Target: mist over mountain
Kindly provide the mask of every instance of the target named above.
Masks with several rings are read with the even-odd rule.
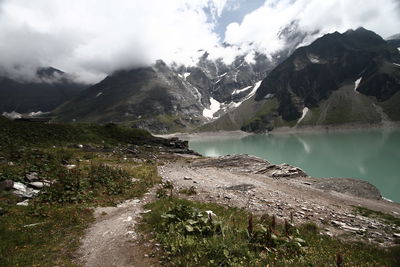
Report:
[[[42,111],[43,112],[48,112],[65,102],[71,99],[84,89],[87,85],[75,82],[71,76],[57,69],[50,67],[46,68],[38,68],[35,79],[30,81],[24,81],[18,80],[4,76],[0,76],[0,112],[11,112],[26,113]]]

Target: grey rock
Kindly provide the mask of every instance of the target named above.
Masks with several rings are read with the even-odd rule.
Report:
[[[332,222],[331,220],[331,224],[338,227],[342,227],[347,226],[346,223],[345,223],[338,221],[333,220]]]
[[[400,233],[393,233],[393,236],[397,238],[400,238]]]
[[[41,189],[46,185],[42,182],[32,182],[28,184],[30,185],[30,186],[37,189]]]
[[[16,189],[12,192],[16,195],[25,198],[32,198],[37,195],[40,191],[40,190],[31,189],[24,184],[19,182],[14,182],[13,189]]]
[[[9,190],[13,189],[14,182],[11,180],[5,180],[1,182],[0,183],[0,191],[11,191]]]
[[[381,194],[377,188],[368,182],[355,179],[345,178],[324,178],[326,179],[321,179],[312,185],[319,189],[335,191],[341,193],[369,199],[376,199],[378,200],[382,198]]]
[[[18,206],[28,206],[29,204],[29,200],[27,199],[23,201],[16,204]]]
[[[226,188],[226,190],[243,191],[248,191],[255,188],[255,186],[251,184],[241,184],[232,186]]]
[[[37,181],[39,180],[38,175],[38,173],[37,172],[33,172],[31,173],[25,175],[27,176],[25,176],[28,181],[31,182]]]
[[[187,180],[192,180],[192,178],[186,176],[182,179]]]

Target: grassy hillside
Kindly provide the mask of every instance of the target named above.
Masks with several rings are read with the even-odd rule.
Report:
[[[229,131],[240,130],[244,124],[259,114],[263,112],[268,105],[267,101],[255,101],[253,97],[246,101],[241,104],[238,108],[224,115],[218,119],[210,123],[206,124],[199,128],[198,127],[198,131]]]
[[[348,85],[350,86],[345,86],[332,93],[329,98],[321,102],[318,107],[312,108],[299,125],[307,125],[311,126],[322,125],[337,125],[353,123],[356,124],[371,124],[380,123],[382,119],[381,115],[375,106],[375,102],[374,99],[358,93],[354,91],[354,85]]]

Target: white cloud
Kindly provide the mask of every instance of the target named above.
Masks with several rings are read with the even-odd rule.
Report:
[[[155,60],[161,58],[168,62],[175,61],[186,63],[190,60],[188,55],[192,55],[198,50],[215,46],[219,41],[219,37],[213,31],[213,22],[209,20],[204,8],[208,8],[216,18],[220,15],[226,2],[225,0],[145,0],[121,0],[117,1],[101,0],[73,0],[65,1],[43,0],[28,1],[22,0],[4,0],[1,5],[0,28],[0,54],[7,56],[0,61],[2,70],[15,74],[28,75],[20,68],[31,69],[37,66],[50,65],[68,72],[73,72],[87,80],[97,80],[106,74],[120,68],[150,64]]]
[[[286,25],[292,21],[297,21],[299,25],[300,29],[311,32],[318,31],[318,35],[314,36],[314,38],[318,37],[322,34],[335,31],[343,32],[351,28],[357,28],[361,26],[374,31],[385,37],[399,32],[400,26],[400,11],[399,2],[395,0],[382,0],[378,1],[372,0],[327,0],[323,1],[317,0],[267,0],[263,6],[247,15],[246,15],[241,24],[233,23],[228,26],[225,35],[225,41],[238,45],[250,42],[254,42],[260,51],[264,51],[273,52],[278,50],[284,45],[283,41],[277,38],[278,34]]]
[[[301,28],[310,31],[319,30],[323,33],[335,30],[343,31],[349,28],[363,26],[385,36],[396,33],[400,30],[399,8],[396,0],[325,0],[269,0],[260,8],[246,15],[241,24],[233,23],[228,26],[226,32],[226,41],[237,45],[224,48],[220,44],[219,36],[214,32],[217,21],[223,15],[223,11],[240,8],[247,3],[243,0],[71,0],[66,1],[46,0],[0,0],[0,71],[30,79],[35,68],[39,66],[52,66],[76,75],[87,81],[96,81],[117,69],[151,64],[159,58],[169,63],[174,61],[179,63],[192,64],[203,53],[200,49],[210,51],[210,58],[223,57],[225,62],[232,62],[237,54],[245,54],[252,50],[248,43],[252,41],[259,51],[277,51],[285,44],[276,37],[278,32],[292,20],[297,19]]]

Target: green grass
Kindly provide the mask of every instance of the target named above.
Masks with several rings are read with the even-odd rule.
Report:
[[[374,100],[371,98],[364,95],[355,93],[351,86],[345,86],[335,91],[326,99],[320,102],[318,107],[313,107],[301,123],[301,125],[337,125],[349,123],[355,123],[359,124],[370,123],[378,123],[381,121],[381,117],[374,107]]]
[[[269,115],[278,108],[278,103],[277,99],[269,99],[271,100],[267,100],[264,104],[255,115],[254,117],[248,120],[243,123],[243,127],[245,127],[251,124],[258,124],[262,122],[265,117]]]
[[[8,212],[0,218],[0,234],[1,238],[0,245],[0,266],[57,266],[76,266],[73,262],[76,248],[79,246],[79,238],[84,234],[84,230],[88,227],[89,223],[93,221],[92,210],[80,205],[61,205],[57,204],[47,205],[37,205],[25,207],[20,207],[15,205],[16,200],[11,196],[3,194],[1,197],[0,205]]]
[[[400,218],[398,218],[390,214],[385,213],[378,211],[371,210],[367,208],[361,207],[354,207],[356,213],[366,217],[375,218],[379,219],[383,221],[388,224],[392,224],[397,226],[400,227]]]
[[[161,182],[156,166],[152,164],[142,164],[138,165],[131,162],[125,162],[124,164],[104,165],[80,165],[77,170],[61,172],[53,179],[54,183],[50,188],[42,190],[38,197],[31,201],[28,207],[15,206],[21,199],[8,193],[3,193],[0,197],[0,206],[7,211],[0,219],[0,266],[75,266],[73,262],[79,244],[79,240],[88,226],[93,220],[92,207],[114,205],[124,200],[140,197],[151,187],[155,184]],[[31,227],[23,227],[37,222],[39,224]]]
[[[398,92],[388,100],[383,102],[378,102],[377,104],[381,106],[386,114],[388,115],[391,120],[396,121],[400,121],[400,104],[399,106],[400,100],[400,92]]]
[[[76,256],[79,241],[88,225],[93,221],[93,207],[117,204],[123,200],[140,197],[153,185],[161,182],[156,165],[150,161],[138,164],[133,158],[125,158],[124,153],[118,152],[113,144],[134,142],[143,137],[152,139],[146,131],[121,128],[114,125],[105,126],[79,125],[50,125],[7,121],[0,117],[0,124],[4,127],[0,129],[0,154],[3,158],[0,162],[0,181],[7,179],[24,182],[26,173],[37,172],[39,177],[51,181],[52,185],[42,190],[39,195],[31,201],[28,207],[15,206],[22,199],[7,192],[0,192],[0,205],[6,212],[0,219],[0,266],[75,266],[73,260]],[[69,146],[69,143],[86,141],[101,147],[107,146],[111,150],[94,152],[89,152]],[[65,163],[76,164],[76,169],[68,170],[64,165]]]
[[[14,149],[24,146],[34,146],[63,145],[71,143],[104,143],[108,144],[129,143],[143,143],[143,140],[148,140],[152,138],[149,132],[141,129],[134,129],[122,127],[112,124],[108,124],[104,126],[91,124],[49,124],[26,122],[22,122],[12,121],[1,117],[0,122],[0,146],[2,150],[6,147]]]
[[[273,227],[272,218],[268,215],[253,217],[252,223],[249,223],[249,214],[242,210],[224,207],[216,204],[193,202],[176,198],[166,197],[146,206],[152,211],[145,215],[141,227],[142,231],[147,232],[160,243],[163,249],[162,259],[165,265],[170,266],[336,266],[336,256],[339,252],[343,257],[345,266],[398,266],[400,248],[384,249],[362,243],[346,242],[320,234],[318,228],[313,224],[305,224],[298,227],[279,225]],[[218,216],[211,219],[206,215],[205,210],[211,210]],[[267,235],[270,228],[274,229],[271,235]]]

